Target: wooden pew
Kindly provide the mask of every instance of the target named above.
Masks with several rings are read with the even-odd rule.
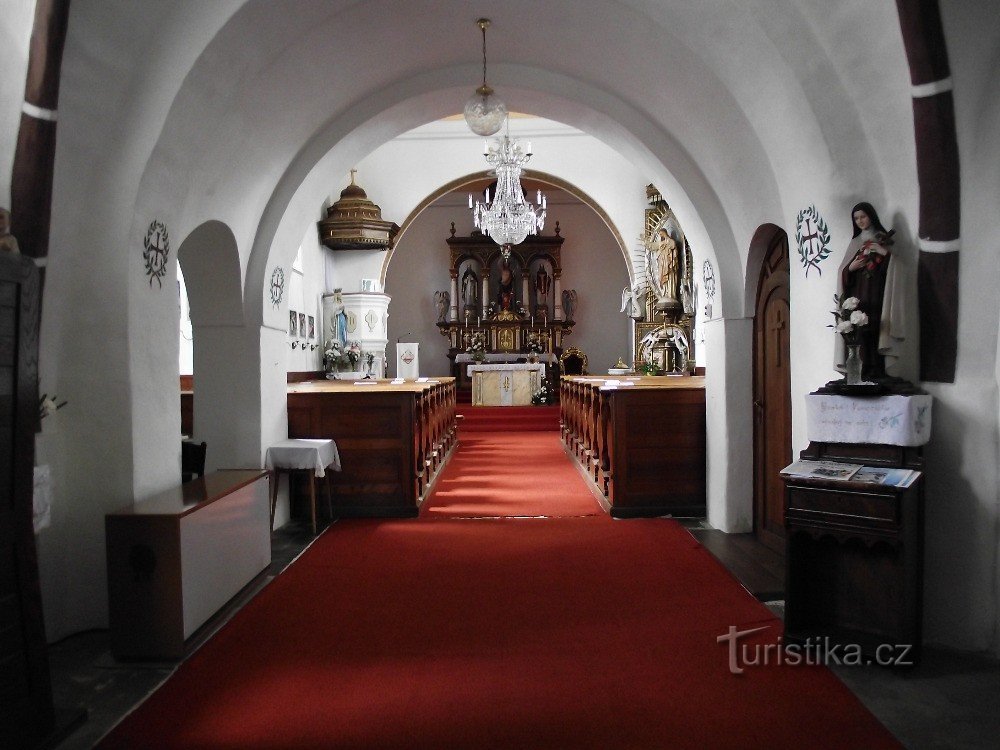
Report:
[[[607,500],[608,510],[613,517],[631,517],[669,515],[702,517],[706,513],[706,449],[704,377],[677,377],[596,378],[575,376],[563,379],[561,389],[564,440],[568,450],[579,462]],[[615,386],[607,383],[616,380],[632,384]]]
[[[337,442],[343,471],[331,474],[334,515],[341,517],[416,517],[420,503],[427,494],[454,446],[456,389],[453,377],[441,377],[422,383],[410,381],[395,385],[387,379],[360,386],[348,381],[312,381],[290,384],[288,388],[288,435],[297,438],[332,438]]]

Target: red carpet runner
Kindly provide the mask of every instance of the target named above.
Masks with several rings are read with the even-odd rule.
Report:
[[[466,435],[463,427],[461,445],[439,479],[434,492],[421,506],[421,516],[434,518],[445,517],[576,516],[596,515],[603,512],[576,467],[568,460],[557,432],[511,432],[495,433],[473,432]]]
[[[826,668],[780,665],[745,666],[743,675],[730,674],[727,645],[716,641],[731,628],[763,628],[740,643],[774,643],[782,624],[744,590],[685,530],[670,520],[611,521],[606,515],[586,518],[452,520],[427,512],[417,521],[342,521],[334,526],[238,614],[100,745],[104,748],[406,748],[898,748],[892,737]],[[480,441],[465,440],[454,462],[466,461],[465,451],[506,453],[510,461],[479,460],[529,485],[540,479],[519,474],[519,461],[539,448],[523,438],[491,447],[485,434]],[[450,502],[434,496],[427,510],[447,508]],[[479,498],[484,506],[504,507],[504,498]],[[582,504],[588,491],[580,485],[560,493],[579,492]],[[442,483],[437,493],[459,491]]]

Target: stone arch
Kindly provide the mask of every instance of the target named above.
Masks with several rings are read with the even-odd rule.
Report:
[[[607,213],[598,202],[581,189],[572,183],[550,174],[533,170],[525,170],[524,176],[537,182],[555,187],[572,195],[590,208],[602,221],[614,238],[626,264],[630,279],[634,284],[635,274],[632,258],[619,230]],[[465,186],[483,179],[482,173],[464,175],[441,186],[423,198],[400,225],[400,230],[396,239],[397,244],[407,229],[422,211],[441,197]],[[384,258],[380,275],[380,281],[384,286],[388,267],[391,262],[395,247]]]
[[[190,307],[193,334],[194,438],[207,443],[206,470],[227,466],[252,465],[257,461],[254,453],[246,450],[246,411],[234,407],[234,385],[246,377],[248,362],[247,352],[249,341],[244,323],[240,265],[237,242],[229,226],[217,220],[208,220],[192,230],[178,248],[177,257],[184,274]]]

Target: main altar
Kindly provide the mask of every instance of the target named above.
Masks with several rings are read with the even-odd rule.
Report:
[[[500,247],[488,236],[477,231],[468,236],[456,236],[454,222],[447,242],[450,252],[450,292],[437,292],[439,332],[449,340],[450,369],[460,391],[471,392],[472,384],[468,366],[474,358],[468,353],[473,341],[483,342],[482,360],[490,364],[520,364],[532,359],[544,364],[544,378],[556,392],[558,376],[558,359],[563,350],[563,340],[572,333],[574,292],[562,289],[561,247],[564,240],[557,221],[554,236],[530,235],[520,244],[511,247],[510,257],[504,259]]]

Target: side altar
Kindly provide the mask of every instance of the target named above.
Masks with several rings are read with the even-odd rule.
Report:
[[[554,236],[529,235],[521,244],[510,247],[510,257],[504,258],[500,247],[488,236],[477,231],[468,236],[456,236],[453,222],[448,242],[450,253],[450,292],[437,292],[439,332],[449,340],[450,373],[455,377],[459,391],[470,392],[472,385],[468,370],[467,354],[474,341],[482,342],[484,359],[490,362],[523,363],[533,359],[546,364],[545,377],[553,391],[558,392],[558,358],[562,354],[564,338],[572,333],[574,290],[562,290],[561,246],[564,240],[557,221]]]

